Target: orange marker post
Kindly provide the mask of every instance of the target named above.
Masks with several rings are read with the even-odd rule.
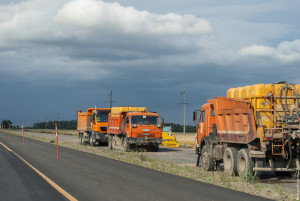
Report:
[[[23,140],[23,145],[24,143],[24,134],[23,125],[22,123],[22,128]]]
[[[59,159],[59,153],[58,144],[58,140],[57,127],[57,123],[55,123],[56,132],[56,136],[57,148],[57,159]]]
[[[9,125],[9,139],[10,137],[10,123]]]

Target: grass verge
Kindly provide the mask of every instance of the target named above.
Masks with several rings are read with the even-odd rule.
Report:
[[[163,161],[149,157],[142,152],[127,152],[117,151],[105,149],[100,149],[97,147],[92,147],[88,145],[80,145],[77,143],[64,141],[58,144],[61,146],[98,155],[101,156],[129,163],[163,172],[187,178],[203,182],[220,186],[247,193],[275,200],[296,200],[296,193],[288,190],[284,189],[277,185],[268,185],[256,182],[255,178],[248,178],[233,177],[223,172],[216,171],[212,172],[207,172],[195,167],[180,165],[171,160]],[[26,137],[44,142],[51,143],[51,139],[42,137],[30,135],[26,134]],[[11,131],[11,134],[20,135],[21,137],[22,133]]]
[[[187,133],[185,134],[181,132],[173,132],[173,133],[175,136],[177,141],[179,142],[181,148],[182,147],[194,147],[195,145],[195,134],[193,133]],[[25,131],[40,133],[46,133],[55,134],[55,130],[53,129],[25,129]],[[78,134],[79,133],[75,130],[59,130],[59,134],[64,135],[73,135],[77,136]]]
[[[34,132],[39,133],[46,133],[55,134],[56,130],[55,132],[55,129],[24,129],[24,131]],[[64,135],[73,135],[77,136],[78,134],[79,133],[75,130],[59,130],[59,134]]]

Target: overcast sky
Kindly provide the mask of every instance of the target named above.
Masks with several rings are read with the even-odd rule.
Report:
[[[260,83],[271,83],[284,80],[300,84],[300,1],[264,0],[245,1],[241,0],[215,1],[191,0],[162,0],[158,1],[138,0],[101,1],[97,0],[40,0],[16,1],[0,0],[0,89],[1,93],[0,120],[9,119],[17,123],[33,122],[57,119],[58,113],[61,119],[74,119],[78,108],[86,111],[86,107],[109,107],[109,92],[113,89],[114,106],[144,106],[161,114],[167,122],[181,123],[183,119],[183,106],[177,104],[184,102],[180,92],[185,90],[188,104],[187,113],[187,122],[192,125],[192,111],[199,109],[207,99],[218,96],[226,96],[226,92],[229,88]]]

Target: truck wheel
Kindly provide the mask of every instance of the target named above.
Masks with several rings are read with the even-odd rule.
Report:
[[[122,146],[123,150],[127,152],[128,150],[129,152],[130,146],[130,145],[127,140],[127,137],[123,137],[123,141]]]
[[[237,160],[237,168],[239,176],[242,177],[248,172],[252,174],[253,174],[253,168],[254,164],[251,158],[250,158],[248,149],[244,148],[245,149],[241,149],[238,153]]]
[[[159,148],[159,144],[156,144],[155,146],[154,144],[152,148],[154,149],[152,149],[154,153],[155,152],[158,152]]]
[[[95,145],[95,141],[93,137],[90,137],[90,145],[93,146]]]
[[[83,142],[83,133],[79,133],[80,143],[82,146]]]
[[[208,154],[206,144],[202,149],[201,154],[201,158],[202,162],[201,163],[204,170],[209,171],[213,170],[214,164],[214,159],[209,157]]]
[[[237,152],[236,148],[232,147],[227,147],[224,153],[223,160],[224,168],[224,172],[229,174],[232,175],[236,175],[237,173]]]
[[[112,144],[111,142],[112,146],[112,149],[116,149],[116,138],[117,136],[116,135],[112,135],[111,138]]]
[[[112,135],[108,135],[108,147],[111,151],[112,149]]]

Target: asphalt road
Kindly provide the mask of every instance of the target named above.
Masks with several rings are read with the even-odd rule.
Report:
[[[51,201],[56,200],[66,200],[62,195],[51,186],[47,182],[12,153],[0,145],[0,200],[7,201],[11,200],[34,201],[47,200]]]
[[[159,152],[144,152],[144,154],[156,159],[163,160],[173,160],[175,163],[190,166],[195,166],[196,162],[196,156],[195,151],[190,148],[171,148],[160,146]],[[295,179],[291,178],[289,174],[282,174],[279,176],[272,172],[263,172],[260,182],[266,185],[271,185],[275,184],[283,188],[292,190],[296,192],[297,190],[297,182]],[[59,135],[60,142],[73,143],[77,144],[79,141],[78,136],[66,135]],[[30,135],[46,138],[50,140],[55,140],[55,134],[41,133],[33,132],[29,132],[25,131],[25,136],[29,134]],[[96,145],[100,149],[108,149],[108,146],[100,146]]]
[[[22,137],[12,135],[9,139],[6,134],[0,140],[4,144],[14,151],[65,190],[79,200],[138,200],[173,200],[171,201],[179,200],[216,201],[221,200],[244,201],[253,200],[257,201],[266,199],[216,186],[160,172],[130,164],[66,148],[60,147],[60,160],[56,159],[56,145],[33,140],[26,138],[24,146],[22,143]],[[1,184],[6,180],[1,180],[0,186],[4,186]]]

